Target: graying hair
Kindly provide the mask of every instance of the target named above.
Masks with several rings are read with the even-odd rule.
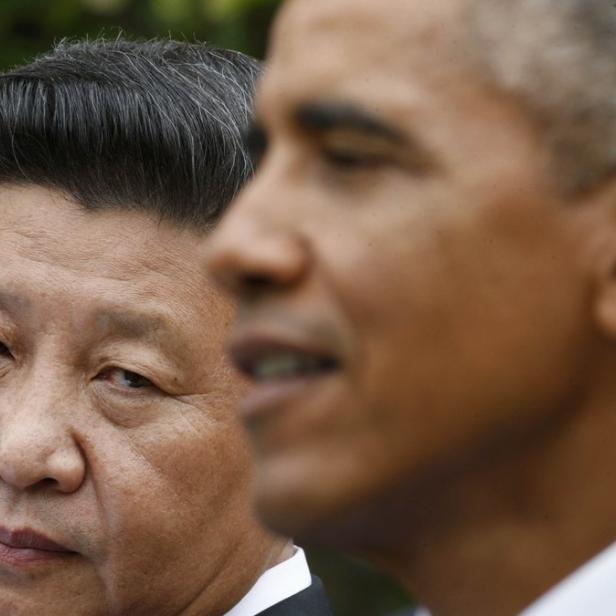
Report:
[[[53,50],[20,67],[0,75],[0,183],[31,183],[65,191],[88,209],[115,208],[143,210],[178,223],[206,231],[214,225],[253,170],[243,139],[244,128],[250,119],[254,84],[260,70],[259,62],[240,53],[205,44],[167,40],[131,41],[120,37],[114,40],[62,41]]]
[[[474,32],[480,42],[483,60],[487,65],[492,80],[502,89],[518,98],[538,120],[553,156],[558,183],[568,194],[577,194],[594,188],[616,170],[616,7],[610,0],[476,0],[472,8]]]

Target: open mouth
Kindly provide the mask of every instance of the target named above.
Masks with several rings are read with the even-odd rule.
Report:
[[[318,377],[329,374],[339,369],[340,365],[337,359],[324,353],[300,349],[273,343],[248,343],[232,345],[230,352],[233,363],[241,372],[253,380],[259,382],[285,381]]]
[[[331,395],[339,381],[338,377],[342,372],[344,365],[339,355],[334,353],[328,341],[293,332],[271,331],[266,333],[264,327],[259,332],[254,329],[250,332],[245,329],[231,340],[229,355],[236,368],[255,384],[239,403],[238,413],[255,438],[262,439],[265,430],[271,436],[274,425],[284,425],[287,412],[296,411],[311,403],[315,396],[320,398]]]

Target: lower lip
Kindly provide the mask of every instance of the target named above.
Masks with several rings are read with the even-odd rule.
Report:
[[[0,543],[0,564],[6,564],[18,567],[25,567],[40,564],[44,564],[62,561],[75,555],[75,552],[69,552],[41,550],[29,548],[17,548]]]
[[[291,407],[291,405],[308,394],[308,390],[313,388],[317,385],[323,384],[337,374],[337,371],[332,371],[323,374],[278,381],[259,381],[255,383],[247,395],[240,404],[239,411],[243,420],[249,424],[269,415],[283,412]]]

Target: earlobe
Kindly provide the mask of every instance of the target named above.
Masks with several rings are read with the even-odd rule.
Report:
[[[594,285],[592,302],[595,320],[600,332],[605,336],[616,341],[616,216],[612,210],[608,219],[603,221],[602,230],[594,234],[592,266],[593,270]]]
[[[616,181],[611,181],[590,196],[575,205],[574,224],[579,245],[583,247],[581,252],[583,267],[587,274],[590,309],[594,326],[603,338],[616,342]]]
[[[594,312],[598,327],[602,334],[616,341],[616,253],[610,267],[604,271],[602,278],[598,281]]]

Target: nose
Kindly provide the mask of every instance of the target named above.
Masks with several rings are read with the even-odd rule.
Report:
[[[291,287],[299,283],[308,271],[310,260],[310,251],[307,243],[283,211],[277,214],[276,207],[260,207],[258,193],[249,189],[226,215],[210,240],[207,258],[209,272],[219,284],[239,300],[259,294]]]
[[[77,491],[84,481],[86,465],[81,449],[71,434],[71,430],[64,423],[63,419],[55,416],[52,409],[31,397],[16,406],[11,405],[10,412],[1,412],[0,429],[0,480],[18,490],[45,488],[63,493],[71,493]]]

